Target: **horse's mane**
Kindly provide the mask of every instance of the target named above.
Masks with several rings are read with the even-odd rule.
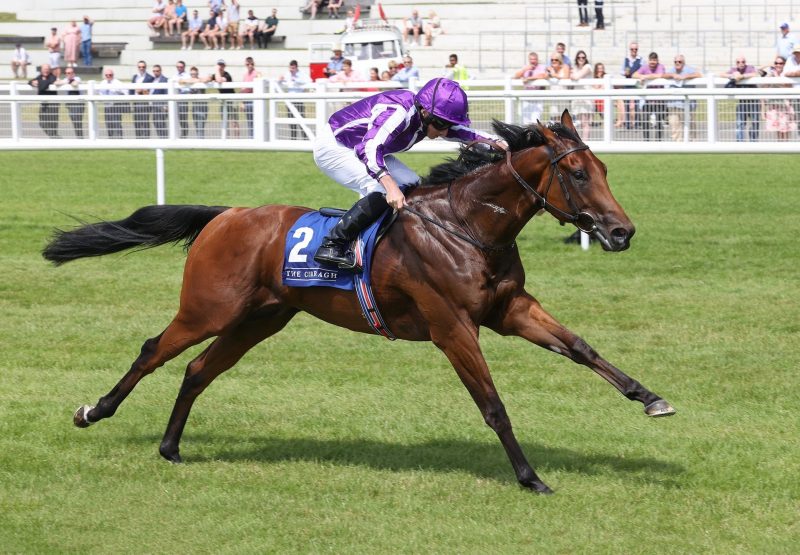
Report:
[[[467,148],[462,144],[458,158],[450,158],[445,162],[432,168],[429,175],[423,179],[422,185],[435,185],[449,182],[468,174],[483,166],[497,162],[505,158],[502,153],[494,149],[478,148]],[[543,125],[539,123],[524,126],[520,126],[501,122],[495,119],[493,123],[493,128],[496,134],[505,140],[512,152],[547,144],[547,140],[542,132]],[[546,127],[558,136],[578,143],[582,142],[576,132],[559,123],[551,123]]]

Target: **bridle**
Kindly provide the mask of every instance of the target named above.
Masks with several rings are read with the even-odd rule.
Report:
[[[510,151],[506,151],[506,165],[516,181],[537,198],[542,204],[542,209],[546,210],[555,216],[559,215],[585,233],[591,233],[597,229],[594,217],[587,212],[580,210],[573,201],[561,172],[558,167],[558,162],[573,152],[590,149],[586,144],[580,144],[556,155],[550,156],[551,173],[543,195],[528,183],[514,168],[512,164],[512,155]],[[546,201],[555,176],[557,176],[562,192],[571,212],[569,213]]]

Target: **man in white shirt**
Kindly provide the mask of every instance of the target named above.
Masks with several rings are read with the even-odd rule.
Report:
[[[191,76],[186,70],[186,66],[184,61],[180,60],[176,64],[176,74],[170,79],[174,84],[178,94],[191,94],[191,87],[180,82],[187,79]],[[180,129],[180,137],[185,139],[188,135],[188,119],[189,105],[187,101],[180,101],[177,103],[178,113],[178,117]]]
[[[787,59],[791,56],[794,46],[800,44],[796,37],[789,32],[789,24],[785,22],[780,25],[780,30],[781,36],[776,40],[777,50],[777,54]]]
[[[199,16],[198,10],[193,10],[191,17],[188,20],[188,26],[187,30],[181,33],[182,50],[192,49],[195,41],[202,29],[203,25],[203,21]],[[188,40],[188,46],[186,45]]]
[[[104,102],[104,115],[106,130],[109,138],[114,138],[121,139],[123,135],[121,120],[122,120],[122,113],[127,110],[127,103],[113,102]],[[115,78],[113,70],[107,69],[104,72],[104,78],[98,86],[97,91],[99,95],[125,95],[126,91],[122,88],[122,84],[119,80]]]
[[[27,79],[27,67],[30,62],[30,57],[26,50],[21,43],[17,43],[11,59],[11,67],[14,74],[15,78],[20,78]]]

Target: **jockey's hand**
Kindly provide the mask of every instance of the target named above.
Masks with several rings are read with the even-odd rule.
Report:
[[[393,210],[398,211],[402,209],[406,204],[404,195],[391,175],[386,174],[381,177],[380,181],[386,191],[386,201]]]
[[[506,141],[501,139],[501,140],[496,141],[496,145],[501,148],[505,151],[509,151],[509,146],[507,142]]]

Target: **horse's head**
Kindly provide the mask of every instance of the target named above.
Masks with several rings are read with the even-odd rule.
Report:
[[[561,118],[561,123],[548,126],[539,124],[526,128],[515,128],[504,125],[502,129],[496,128],[510,144],[513,152],[523,145],[519,140],[545,148],[531,148],[523,150],[513,157],[513,166],[520,175],[514,176],[538,198],[540,208],[544,208],[560,221],[573,224],[597,238],[606,251],[626,251],[635,232],[634,226],[612,194],[607,181],[607,168],[580,139],[569,113],[565,109]],[[515,138],[516,142],[508,141],[508,133],[521,130],[537,135],[537,140]]]

